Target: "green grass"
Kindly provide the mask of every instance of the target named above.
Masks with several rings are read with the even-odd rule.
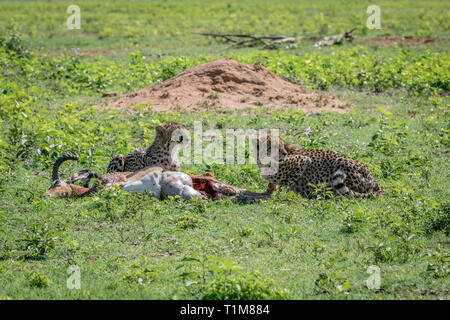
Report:
[[[24,41],[10,29],[3,29],[0,47],[0,298],[25,299],[231,299],[426,299],[449,298],[449,130],[449,49],[353,47],[347,45],[320,50],[276,51],[258,51],[250,48],[217,54],[217,48],[223,44],[202,42],[197,48],[190,31],[203,31],[221,22],[224,31],[267,32],[305,35],[343,31],[365,17],[366,3],[355,2],[327,13],[325,1],[306,2],[293,11],[291,1],[278,4],[259,2],[250,16],[251,1],[231,2],[230,13],[252,18],[238,24],[228,22],[224,10],[215,9],[226,4],[210,3],[200,6],[199,2],[186,4],[187,25],[179,24],[181,2],[173,1],[146,6],[136,1],[100,6],[100,1],[80,2],[92,24],[86,27],[88,34],[70,38],[66,30],[56,31],[64,22],[66,4],[58,2],[29,2],[21,7],[10,1],[2,1],[2,14],[21,21]],[[331,150],[367,163],[386,193],[383,198],[369,199],[346,198],[306,200],[280,189],[270,201],[252,205],[218,201],[159,201],[140,195],[106,192],[84,199],[45,199],[40,196],[50,185],[50,169],[58,156],[75,150],[81,157],[78,163],[65,163],[61,169],[62,177],[86,167],[103,173],[111,155],[128,152],[151,143],[156,125],[166,121],[177,121],[192,129],[195,120],[201,118],[204,130],[218,127],[223,134],[229,128],[279,128],[284,139],[304,147]],[[102,101],[101,92],[135,90],[164,80],[189,67],[203,63],[221,54],[247,63],[262,62],[278,75],[314,90],[329,90],[352,102],[353,111],[345,114],[325,113],[307,116],[301,111],[287,107],[275,111],[260,107],[247,112],[155,113],[141,105],[130,111],[97,110],[91,106]],[[448,21],[442,13],[446,2],[414,2],[418,10],[401,9],[405,2],[380,2],[380,8],[386,6],[385,28],[380,33],[397,35],[414,33],[441,36],[448,32]],[[183,164],[183,170],[195,173],[213,172],[218,179],[233,185],[261,192],[266,186],[255,165]],[[134,52],[124,57],[42,57],[31,52],[38,49],[39,38],[45,43],[45,51],[74,49],[74,45],[87,49],[114,50],[124,48],[136,40],[140,51],[161,40],[155,51],[173,48],[172,54],[160,57]],[[66,285],[70,264],[81,268],[81,290],[69,290]],[[380,267],[381,285],[379,291],[366,288],[369,266]],[[407,14],[421,15],[429,24],[401,18]],[[317,22],[323,10],[325,24],[338,26],[320,30]],[[156,21],[139,17],[153,11],[161,19]],[[149,34],[156,25],[167,32],[160,35]],[[176,45],[177,37],[186,37],[186,43]],[[43,11],[35,25],[31,18]],[[374,36],[376,31],[367,31],[367,36]],[[273,7],[274,15],[266,15]],[[102,12],[107,19],[98,19]]]
[[[204,294],[199,277],[202,269],[199,265],[183,261],[184,257],[221,258],[240,266],[245,274],[258,271],[266,278],[273,279],[279,288],[287,289],[291,298],[357,298],[435,298],[422,293],[433,289],[439,296],[448,297],[447,271],[439,272],[428,271],[428,266],[439,261],[448,269],[448,216],[448,147],[447,120],[432,115],[441,113],[428,99],[405,97],[377,97],[375,103],[370,95],[356,94],[351,96],[359,107],[350,115],[322,114],[307,118],[300,112],[279,111],[269,115],[263,112],[237,118],[205,113],[205,126],[241,127],[248,128],[279,127],[289,141],[333,150],[367,163],[375,173],[386,192],[385,198],[362,200],[341,198],[334,200],[303,200],[291,194],[279,193],[270,202],[254,205],[238,205],[224,201],[216,203],[162,202],[139,196],[120,194],[101,195],[97,198],[78,200],[44,199],[39,197],[50,183],[49,170],[42,161],[20,163],[3,178],[1,214],[2,228],[1,295],[16,298],[200,298]],[[254,166],[224,166],[216,165],[187,165],[183,168],[198,173],[211,170],[218,178],[235,185],[263,191],[265,185]],[[65,289],[66,269],[71,264],[77,264],[82,270],[82,288],[81,292]],[[382,288],[377,293],[364,288],[368,265],[381,267]],[[89,161],[64,168],[63,175],[85,167],[95,168],[101,171],[108,160],[107,156],[97,156]],[[36,272],[44,274],[50,282],[48,286],[36,288],[28,278]],[[137,125],[129,117],[123,116],[115,120],[127,126],[129,136]],[[188,125],[192,123],[194,115],[168,117]],[[312,127],[312,137],[295,137],[296,132],[307,127]],[[90,122],[106,124],[103,115],[91,112]],[[145,124],[160,119],[162,115],[150,114],[139,119]],[[380,104],[390,105],[391,119],[375,107]],[[221,276],[206,274],[206,288]],[[338,292],[336,288],[348,282],[350,287],[347,293]],[[30,177],[31,172],[47,170],[45,177]],[[372,137],[381,130],[385,133],[371,145]],[[51,157],[40,155],[41,159],[51,163]],[[188,287],[184,286],[190,281],[199,281]],[[70,143],[73,138],[65,137],[63,141]]]
[[[269,0],[223,1],[180,0],[174,1],[151,0],[151,4],[147,1],[116,1],[108,3],[104,1],[76,1],[81,10],[81,30],[67,30],[66,21],[69,16],[66,12],[68,5],[74,5],[73,1],[18,1],[1,1],[0,26],[4,26],[12,20],[17,24],[37,51],[58,51],[79,48],[83,50],[139,50],[150,53],[183,54],[190,53],[212,53],[225,46],[211,39],[190,34],[195,32],[245,33],[263,35],[275,34],[304,37],[329,35],[345,32],[357,26],[356,35],[362,37],[389,36],[394,35],[449,36],[450,6],[448,1],[376,1],[381,10],[382,30],[370,30],[366,28],[367,7],[373,3],[369,1],[334,1],[332,6],[329,1],[304,1],[286,0],[274,2]]]

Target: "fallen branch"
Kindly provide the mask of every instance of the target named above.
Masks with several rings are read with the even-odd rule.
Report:
[[[229,34],[209,33],[192,33],[205,36],[222,37],[230,41],[231,36],[232,37],[245,38],[250,38],[256,40],[278,40],[288,38],[285,36],[255,36],[244,34]],[[235,39],[231,39],[232,42]]]
[[[265,49],[277,49],[281,45],[287,44],[292,47],[297,47],[297,38],[282,36],[256,36],[245,34],[232,34],[210,33],[192,33],[204,36],[209,36],[217,38],[221,38],[232,44],[222,50],[226,50],[240,46],[249,45],[253,45],[261,43]],[[336,44],[341,44],[344,39],[352,42],[354,38],[352,34],[357,28],[354,28],[349,31],[337,35],[324,37],[320,38],[314,37],[309,38],[309,40],[319,40],[313,44],[314,47],[329,46]]]
[[[232,44],[224,49],[225,50],[240,46],[261,43],[264,45],[264,48],[269,48],[271,49],[276,48],[280,45],[286,43],[292,43],[296,44],[296,39],[291,37],[281,36],[256,36],[244,34],[231,34],[209,33],[192,33],[204,36],[209,36],[222,38],[226,40],[227,42],[231,42]],[[269,40],[271,41],[264,41]]]
[[[323,37],[321,40],[313,44],[314,47],[329,46],[331,46],[335,44],[341,44],[344,39],[350,41],[348,42],[352,42],[354,38],[352,34],[357,28],[354,28],[349,31],[344,33],[332,36]]]
[[[282,39],[272,41],[272,42],[265,45],[264,44],[264,48],[273,49],[277,49],[279,45],[286,44],[290,44],[293,46],[297,47],[297,41],[295,38],[291,37],[287,37]]]

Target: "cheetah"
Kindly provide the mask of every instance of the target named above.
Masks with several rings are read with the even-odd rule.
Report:
[[[187,144],[189,139],[188,131],[183,125],[173,122],[169,122],[156,127],[156,135],[154,141],[149,147],[142,149],[138,149],[124,156],[120,154],[113,157],[108,165],[107,172],[132,172],[153,166],[157,166],[161,167],[165,170],[174,171],[180,171],[180,162],[178,158],[178,153],[179,149]]]
[[[265,142],[266,136],[263,136],[256,140],[256,149],[258,153],[257,162],[261,172],[261,176],[269,182],[266,194],[272,194],[275,190],[277,185],[286,187],[287,189],[298,193],[302,196],[308,198],[312,198],[321,192],[319,187],[326,187],[321,191],[330,191],[335,195],[350,195],[358,197],[383,196],[383,191],[368,167],[362,163],[342,155],[329,151],[313,149],[309,150],[299,148],[299,147],[285,142],[281,139],[267,135],[267,142]],[[260,161],[259,153],[260,145],[262,149],[266,146],[267,155],[271,154],[271,147],[278,147],[278,154],[274,153],[276,157],[272,156],[271,161],[277,161],[278,169],[263,175],[262,169],[267,168],[267,164]]]

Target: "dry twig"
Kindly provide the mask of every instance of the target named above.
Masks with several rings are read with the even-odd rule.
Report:
[[[283,36],[256,36],[244,34],[231,34],[209,33],[193,33],[199,35],[206,36],[219,37],[224,39],[228,42],[231,42],[232,44],[224,49],[225,50],[244,45],[253,45],[258,43],[262,43],[265,48],[275,48],[279,45],[285,43],[296,43],[295,38]]]
[[[352,34],[357,28],[354,28],[349,31],[344,33],[332,36],[324,37],[313,45],[314,47],[329,46],[336,44],[341,44],[344,39],[350,41],[348,42],[352,42],[354,38]]]

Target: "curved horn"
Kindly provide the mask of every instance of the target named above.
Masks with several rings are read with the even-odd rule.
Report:
[[[59,173],[58,175],[59,168],[62,163],[67,160],[78,160],[79,158],[77,154],[73,154],[75,155],[65,155],[58,158],[55,162],[54,167],[53,165],[52,178],[53,182],[59,180]]]

